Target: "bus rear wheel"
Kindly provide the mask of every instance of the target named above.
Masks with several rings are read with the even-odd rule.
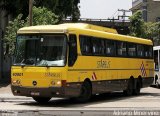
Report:
[[[32,97],[35,101],[41,104],[43,104],[48,103],[51,98],[49,97]]]
[[[75,99],[78,101],[81,102],[86,102],[91,98],[92,94],[92,89],[91,85],[88,81],[84,81],[81,87],[81,92],[79,97]]]
[[[133,91],[134,95],[139,95],[140,93],[141,86],[141,82],[138,80],[137,80],[134,91],[134,93]]]
[[[128,82],[127,89],[123,91],[124,95],[129,96],[131,96],[133,93],[133,79],[130,78]]]

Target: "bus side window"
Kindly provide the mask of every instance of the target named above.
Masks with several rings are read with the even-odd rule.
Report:
[[[145,57],[148,58],[152,58],[152,53],[153,49],[152,46],[145,46]]]
[[[136,44],[132,43],[128,43],[128,55],[131,57],[135,57],[136,55]]]
[[[116,49],[115,42],[116,41],[109,40],[105,40],[105,49],[106,47],[105,51],[105,55],[110,56],[115,56],[116,51],[115,47]]]
[[[92,47],[91,40],[92,38],[88,36],[79,35],[81,36],[79,36],[80,40],[80,46],[82,55],[92,55]]]
[[[126,47],[126,43],[124,42],[117,42],[117,54],[120,56],[126,56],[126,50],[127,52]]]
[[[73,66],[77,58],[77,42],[76,35],[72,35],[74,34],[70,35],[69,36],[69,55],[68,62],[68,66]]]
[[[143,45],[139,45],[138,43],[137,48],[137,56],[140,57],[144,57],[144,46]]]
[[[93,48],[92,49],[93,55],[97,55],[102,56],[103,54],[103,48],[104,50],[103,46],[103,42],[102,39],[98,38],[92,38],[92,46]]]

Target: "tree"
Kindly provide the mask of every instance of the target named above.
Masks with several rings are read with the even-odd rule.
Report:
[[[50,9],[52,11],[57,15],[58,15],[60,20],[63,20],[61,19],[68,17],[66,16],[71,16],[73,21],[79,20],[77,19],[80,17],[80,13],[79,9],[78,4],[80,1],[81,0],[44,0],[46,1],[42,0],[35,0],[36,4],[36,6],[43,6]]]
[[[153,23],[151,29],[150,27],[151,31],[151,36],[153,40],[154,44],[154,45],[158,46],[156,45],[160,45],[160,22],[155,22],[157,23]]]
[[[9,51],[10,54],[13,53],[14,48],[14,44],[16,36],[17,30],[22,27],[26,25],[26,21],[24,20],[22,20],[22,16],[24,15],[20,14],[16,17],[18,18],[16,18],[12,21],[10,21],[8,27],[6,28],[6,32],[4,38],[4,43],[8,44],[10,46]]]
[[[62,19],[68,17],[66,16],[71,16],[73,20],[78,20],[78,19],[80,16],[80,12],[78,6],[78,2],[79,4],[80,0],[34,0],[34,5],[37,7],[45,7],[53,12],[58,16],[61,21]],[[8,13],[9,14],[10,14],[14,17],[12,18],[16,18],[19,13],[23,14],[22,20],[23,19],[25,19],[28,15],[28,9],[29,0],[0,0],[0,8],[5,9]]]
[[[130,28],[130,35],[133,36],[140,37],[153,40],[155,46],[156,45],[160,45],[160,22],[152,23],[154,22],[144,22],[143,18],[142,20],[142,15],[141,11],[137,11],[137,12],[133,14],[130,18],[130,20],[131,24],[129,28]]]
[[[144,38],[145,36],[145,27],[144,29],[145,25],[144,20],[142,18],[142,12],[140,11],[138,11],[135,13],[129,18],[131,23],[130,28],[129,26],[130,31],[130,35],[138,37],[140,37]]]
[[[23,14],[22,18],[24,19],[28,16],[28,12],[29,6],[28,7],[29,1],[30,0],[0,0],[0,8],[7,11],[7,14],[10,14],[14,17],[12,18],[16,18],[18,15],[19,14]]]
[[[33,7],[33,25],[41,25],[52,24],[56,24],[58,21],[58,16],[53,13],[51,13],[53,12],[44,7],[42,8],[40,7],[36,8],[38,7]]]
[[[8,27],[6,29],[5,38],[4,36],[4,41],[5,43],[10,45],[10,48],[9,53],[12,54],[14,50],[14,44],[16,37],[16,33],[18,29],[25,26],[29,26],[29,22],[28,17],[24,20],[23,18],[22,20],[23,14],[19,14],[13,21],[10,21]],[[44,8],[39,7],[37,8],[38,7],[33,7],[33,25],[39,25],[54,24],[58,22],[58,17],[56,15],[46,8],[42,7]]]

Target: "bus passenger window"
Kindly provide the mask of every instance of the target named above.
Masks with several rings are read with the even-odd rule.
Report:
[[[68,60],[69,58],[68,64],[69,66],[73,66],[77,58],[77,44],[76,35],[69,35],[69,56]]]
[[[122,42],[117,42],[117,54],[120,56],[126,56],[126,43]]]
[[[136,56],[136,45],[132,43],[129,43],[128,46],[128,55],[132,57]]]
[[[137,56],[140,57],[144,57],[144,46],[142,45],[137,45]]]
[[[148,58],[152,58],[152,51],[153,51],[151,46],[145,46],[145,57]]]
[[[92,48],[91,41],[91,37],[85,36],[80,36],[80,44],[81,52],[84,56],[84,54],[87,55],[91,55],[92,53]]]
[[[115,41],[107,40],[105,40],[105,45],[106,51],[105,49],[105,54],[111,56],[115,56],[115,50],[116,52],[115,47]]]
[[[93,48],[92,47],[93,55],[103,55],[103,51],[102,48],[103,50],[103,45],[101,39],[97,38],[92,38],[92,42]]]

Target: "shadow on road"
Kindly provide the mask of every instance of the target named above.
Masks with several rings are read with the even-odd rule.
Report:
[[[2,87],[6,87],[10,84],[10,80],[4,79],[0,79],[0,89]]]
[[[107,93],[98,95],[94,95],[91,99],[91,100],[85,103],[80,103],[73,99],[51,99],[49,103],[45,104],[39,104],[35,102],[30,102],[18,104],[19,105],[37,106],[40,107],[61,107],[65,108],[74,107],[84,107],[90,105],[94,105],[100,103],[111,102],[115,102],[127,99],[129,99],[141,96],[160,96],[160,93],[142,93],[138,96],[124,96],[122,92],[115,92],[113,93]]]
[[[1,84],[0,82],[0,88],[2,87],[6,87],[11,83],[5,83]]]

